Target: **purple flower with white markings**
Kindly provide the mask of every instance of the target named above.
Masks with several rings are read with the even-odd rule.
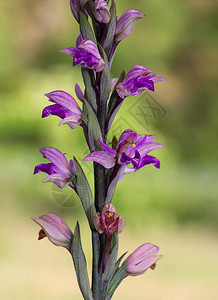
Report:
[[[151,71],[149,69],[142,65],[136,65],[128,71],[123,81],[117,85],[116,90],[121,99],[123,99],[128,96],[132,96],[139,95],[146,89],[153,91],[154,91],[154,83],[161,81],[165,81],[166,79],[160,76],[154,75],[156,74],[150,75]],[[114,84],[115,80],[114,78],[112,84]]]
[[[76,48],[71,47],[65,48],[59,51],[69,54],[73,57],[73,66],[77,65],[81,65],[81,67],[96,70],[96,72],[100,72],[104,69],[105,65],[105,63],[101,56],[95,43],[91,40],[87,39],[83,40],[81,36],[80,34],[77,39],[76,46]]]
[[[110,12],[107,4],[105,0],[95,0],[94,3],[94,8],[93,12],[95,17],[98,22],[103,23],[108,23],[110,20]]]
[[[154,269],[156,266],[156,262],[163,256],[161,255],[156,255],[159,250],[157,246],[150,243],[145,243],[137,248],[134,252],[127,257],[123,264],[126,266],[126,270],[127,276],[136,276],[144,274],[149,268]]]
[[[48,97],[49,101],[54,102],[55,104],[45,107],[42,113],[42,119],[51,115],[55,115],[61,118],[62,120],[59,124],[59,125],[66,124],[72,129],[76,128],[77,126],[81,124],[82,120],[82,112],[80,108],[74,98],[69,94],[63,91],[59,90],[48,93],[44,96]]]
[[[135,23],[143,17],[146,15],[137,10],[128,10],[120,17],[117,23],[115,33],[115,42],[119,42],[124,39],[130,35],[135,24]]]
[[[75,189],[74,183],[71,181],[75,178],[76,172],[76,170],[75,165],[73,160],[69,160],[69,164],[64,154],[57,149],[52,147],[48,147],[46,148],[39,149],[39,151],[44,157],[45,158],[50,161],[50,163],[42,164],[36,166],[34,170],[34,174],[41,172],[45,172],[49,175],[42,181],[45,182],[52,182],[62,189],[69,185],[71,188]]]
[[[128,129],[123,132],[120,137],[117,145],[116,150],[111,149],[108,145],[99,140],[99,144],[100,143],[104,151],[99,151],[91,153],[82,160],[87,161],[94,161],[102,165],[108,169],[118,164],[121,168],[119,181],[123,178],[124,173],[129,173],[134,172],[146,165],[151,164],[158,168],[161,166],[159,160],[152,156],[146,155],[150,152],[154,150],[165,146],[163,145],[152,141],[155,135],[138,135],[132,130]],[[128,168],[129,163],[133,165],[133,168]]]
[[[73,234],[67,224],[62,218],[55,214],[45,214],[38,218],[32,218],[32,220],[38,224],[42,229],[39,231],[39,235],[38,240],[40,240],[46,237],[55,245],[64,247],[70,251],[72,238],[73,238]]]

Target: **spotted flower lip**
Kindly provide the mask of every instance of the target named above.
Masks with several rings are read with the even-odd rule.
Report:
[[[116,210],[114,206],[111,204],[106,204],[103,209],[102,212],[103,213],[98,213],[94,216],[94,220],[93,221],[96,229],[100,234],[104,232],[107,236],[107,234],[111,235],[114,233],[118,234],[122,232],[125,226],[125,219],[121,216],[117,216]]]
[[[55,104],[45,107],[42,113],[42,119],[51,115],[55,115],[61,118],[63,120],[58,125],[67,124],[71,129],[75,129],[81,123],[82,119],[82,112],[80,108],[74,98],[69,94],[63,91],[59,90],[48,93],[44,95],[48,97],[49,101],[54,102]]]
[[[137,135],[137,133],[129,129],[127,129],[122,133],[120,137],[117,145],[116,150],[111,149],[108,145],[99,140],[99,142],[104,150],[102,151],[92,152],[82,160],[87,161],[94,161],[102,165],[108,169],[114,167],[116,164],[121,166],[120,177],[120,181],[123,177],[124,173],[134,172],[148,164],[152,164],[159,169],[160,163],[158,159],[154,157],[148,155],[148,153],[154,150],[165,146],[153,141],[155,135]],[[133,165],[133,168],[128,168],[129,163]]]
[[[128,10],[120,17],[117,23],[115,33],[115,42],[119,42],[124,39],[130,35],[136,22],[140,19],[144,17],[146,15],[141,12],[137,10]]]
[[[62,218],[55,214],[46,214],[44,215],[43,215],[38,218],[32,218],[32,220],[38,224],[42,229],[39,231],[39,235],[38,239],[40,240],[45,237],[46,237],[55,245],[64,247],[70,251],[70,247],[71,241],[73,237],[73,234],[67,224]]]
[[[108,23],[110,20],[110,12],[107,4],[105,0],[95,0],[94,3],[94,8],[93,12],[95,16],[96,19],[101,23]]]
[[[133,253],[128,256],[124,263],[126,267],[126,271],[127,275],[132,276],[137,276],[142,274],[146,272],[149,268],[154,269],[156,266],[156,262],[163,256],[161,255],[156,255],[159,250],[157,246],[150,243],[145,243],[136,249]]]
[[[45,172],[49,175],[42,181],[45,182],[52,182],[57,185],[61,189],[66,187],[68,185],[72,187],[74,190],[74,185],[71,180],[72,180],[72,176],[76,174],[76,170],[75,165],[73,160],[70,160],[69,164],[65,156],[62,152],[55,148],[51,147],[49,147],[45,148],[39,149],[39,151],[44,157],[45,158],[50,161],[50,163],[42,164],[36,166],[34,170],[34,174],[41,172]]]
[[[154,74],[153,75],[149,75],[151,72],[148,68],[142,65],[137,65],[135,66],[129,70],[123,81],[117,85],[116,90],[121,99],[123,99],[128,96],[132,96],[139,95],[145,90],[149,90],[154,91],[154,84],[157,82],[162,81],[166,81],[165,77],[158,76]],[[113,86],[116,81],[116,79],[115,80],[114,78],[112,82]]]
[[[87,39],[83,40],[81,36],[80,34],[77,39],[76,46],[76,48],[71,47],[65,48],[59,51],[69,54],[73,57],[73,66],[80,65],[84,68],[93,69],[97,71],[95,72],[100,72],[104,69],[105,65],[105,63],[101,56],[95,43],[91,40]]]

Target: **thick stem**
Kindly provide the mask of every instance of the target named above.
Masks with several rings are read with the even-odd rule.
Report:
[[[92,282],[93,300],[101,300],[102,279],[102,270],[101,266],[105,243],[103,236],[96,232],[92,232],[93,244],[93,261],[92,278]],[[106,183],[105,168],[98,163],[94,163],[94,169],[95,191],[95,206],[97,212],[101,212],[105,204],[106,192]],[[106,101],[101,101],[100,96],[100,89],[101,73],[96,73],[96,85],[95,92],[96,90],[97,108],[97,116],[101,130],[103,141],[105,143],[105,123],[107,103]]]
[[[100,300],[100,291],[99,287],[101,286],[101,271],[99,271],[99,264],[100,246],[99,235],[97,231],[92,231],[92,241],[93,257],[92,276],[92,287],[93,299],[96,300]]]

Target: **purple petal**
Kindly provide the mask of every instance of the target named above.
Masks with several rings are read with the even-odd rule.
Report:
[[[83,40],[84,42],[84,40],[81,34],[79,34],[76,41],[76,47],[77,49],[82,42]]]
[[[66,117],[68,111],[69,113],[69,111],[64,109],[63,106],[62,106],[58,104],[54,104],[49,106],[48,106],[43,109],[42,114],[42,118],[49,117],[47,116],[55,115],[61,118],[62,119]]]
[[[52,174],[46,177],[43,181],[43,183],[48,182],[52,182],[57,185],[60,189],[62,189],[69,185],[70,181],[71,178],[70,173],[54,173],[56,174]]]
[[[109,155],[115,158],[116,156],[116,151],[112,149],[107,145],[100,140],[98,140],[105,152]]]
[[[155,157],[148,155],[146,155],[146,156],[142,158],[139,162],[138,167],[137,165],[137,169],[139,169],[146,165],[151,164],[152,164],[157,168],[159,169],[160,167],[160,161]]]
[[[77,173],[74,161],[72,160],[70,160],[69,163],[70,163],[70,167],[73,173],[76,174]]]
[[[49,175],[53,174],[59,171],[59,168],[52,163],[49,163],[45,164],[41,164],[36,166],[34,170],[34,174],[36,174],[40,172],[44,172],[48,174]]]
[[[94,161],[100,164],[106,168],[108,169],[113,167],[115,165],[116,161],[116,159],[108,154],[104,151],[96,151],[98,152],[93,152],[91,153],[82,160],[85,161]]]
[[[141,77],[143,78],[138,78],[138,79],[134,81],[130,89],[131,96],[132,95],[139,95],[146,89],[153,91],[154,91],[154,82],[152,80],[145,77]]]
[[[125,153],[123,151],[120,158],[120,162],[123,164],[129,164],[131,162],[132,158]]]
[[[137,10],[128,10],[121,16],[117,23],[115,33],[115,41],[118,42],[122,40],[130,35],[135,24],[138,20],[145,16],[146,15]]]
[[[129,70],[124,79],[122,83],[126,86],[132,83],[132,81],[142,76],[145,76],[151,73],[151,70],[150,70],[146,67],[142,65],[137,65],[135,66]]]
[[[75,129],[81,122],[81,115],[76,114],[74,113],[70,113],[69,115],[62,120],[59,124],[59,126],[65,124],[67,124],[71,129]]]
[[[150,152],[159,148],[165,147],[164,146],[164,145],[154,142],[150,142],[146,143],[145,141],[144,146],[142,143],[139,148],[138,146],[136,149],[139,153],[141,157],[143,157],[149,153]]]
[[[120,145],[124,142],[126,142],[126,139],[130,137],[135,141],[137,138],[137,133],[130,129],[128,129],[124,131],[121,135],[119,139],[117,148],[119,148]]]
[[[49,100],[56,103],[73,112],[81,115],[82,116],[81,110],[74,98],[69,94],[63,91],[59,90],[56,90],[58,91],[54,91],[46,94],[44,95],[49,98]]]
[[[154,83],[162,81],[167,81],[167,79],[163,77],[155,75],[152,79],[152,80]]]
[[[63,153],[58,150],[58,149],[52,147],[49,147],[45,148],[39,149],[39,152],[48,160],[59,168],[59,169],[64,171],[65,172],[69,172],[69,167],[68,162],[66,158]]]
[[[81,89],[79,85],[77,83],[75,86],[75,92],[78,99],[82,102],[83,102],[84,96],[84,94]]]

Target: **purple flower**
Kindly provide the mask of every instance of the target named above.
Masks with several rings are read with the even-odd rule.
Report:
[[[78,22],[80,22],[80,14],[79,16],[81,9],[85,14],[88,19],[88,15],[84,7],[81,3],[80,0],[70,0],[70,5],[72,13],[74,17],[77,21]]]
[[[66,124],[71,128],[73,129],[77,127],[82,121],[82,112],[80,108],[73,97],[69,94],[63,91],[58,90],[48,93],[44,95],[50,99],[48,100],[55,103],[57,103],[52,105],[45,107],[42,113],[42,119],[51,115],[55,115],[61,118],[62,120],[59,124],[59,125]]]
[[[124,39],[130,35],[135,24],[138,20],[145,16],[146,15],[137,10],[128,10],[120,17],[117,23],[115,33],[115,42],[119,42]]]
[[[36,166],[34,172],[34,174],[41,172],[45,172],[49,175],[42,181],[45,182],[52,182],[58,186],[60,188],[64,188],[68,185],[74,189],[75,188],[73,183],[72,182],[72,178],[76,175],[76,171],[75,165],[72,159],[68,164],[68,162],[64,154],[57,149],[52,147],[49,147],[45,148],[39,149],[39,151],[44,157],[45,158],[50,161],[50,163],[42,164]]]
[[[106,204],[103,209],[102,212],[103,213],[98,213],[94,216],[94,220],[93,221],[96,229],[100,234],[104,232],[107,236],[107,234],[111,235],[114,233],[118,234],[122,232],[125,226],[125,219],[121,216],[117,216],[116,210],[114,206],[111,204]]]
[[[116,164],[122,167],[120,174],[120,181],[123,177],[124,173],[128,173],[136,171],[142,167],[148,164],[152,164],[159,169],[160,165],[159,160],[152,156],[146,155],[150,152],[154,150],[165,146],[163,145],[152,141],[155,135],[138,135],[133,130],[127,129],[122,133],[120,137],[117,145],[116,150],[111,149],[108,145],[99,140],[99,142],[104,150],[102,151],[92,152],[82,160],[87,161],[94,161],[102,165],[106,168],[113,168]],[[127,168],[130,163],[133,165],[133,168]]]
[[[45,237],[46,237],[55,245],[64,247],[70,251],[71,245],[71,241],[73,237],[73,234],[70,229],[66,223],[62,218],[55,214],[45,214],[38,218],[32,218],[32,220],[38,224],[42,229],[39,231],[39,235],[38,239],[40,240]]]
[[[123,99],[128,96],[132,96],[139,95],[146,89],[153,91],[154,91],[154,83],[161,81],[165,81],[166,79],[160,76],[154,75],[156,74],[150,75],[151,71],[149,69],[142,65],[137,65],[132,68],[129,71],[122,82],[117,85],[116,90],[121,99]],[[112,83],[114,86],[115,80],[115,79],[113,79]]]
[[[81,35],[79,35],[77,39],[76,46],[76,48],[71,47],[65,48],[59,51],[69,54],[73,57],[73,66],[77,65],[81,65],[81,67],[96,70],[96,72],[100,72],[104,69],[105,65],[105,63],[101,56],[96,45],[93,41],[87,39],[85,40],[82,39]]]
[[[163,256],[161,255],[156,255],[159,250],[160,249],[156,246],[150,243],[145,243],[136,249],[133,253],[128,256],[124,263],[126,267],[126,271],[127,275],[132,276],[137,276],[142,274],[146,272],[149,268],[154,269],[156,266],[156,262]]]
[[[105,0],[95,0],[94,3],[94,8],[93,12],[95,17],[98,22],[103,23],[108,23],[110,20],[110,12],[107,4]]]

